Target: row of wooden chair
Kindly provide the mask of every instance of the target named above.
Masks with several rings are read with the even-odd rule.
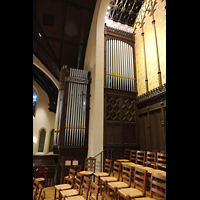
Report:
[[[45,191],[43,191],[43,185],[40,183],[34,178],[33,179],[33,200],[44,200],[45,198]]]
[[[71,169],[70,168],[70,173],[66,180],[67,180],[67,184],[63,184],[55,186],[55,198],[53,199],[56,199],[56,190],[59,191],[59,199],[68,197],[72,195],[77,195],[81,193],[80,191],[80,187],[76,187],[76,184],[80,185],[83,176],[86,176],[87,178],[91,177],[92,174],[93,176],[98,178],[98,184],[100,184],[100,192],[105,199],[108,194],[103,194],[106,192],[108,192],[108,188],[114,192],[114,198],[117,199],[117,194],[118,194],[117,190],[120,189],[121,186],[126,188],[131,186],[131,178],[134,178],[133,184],[135,180],[136,183],[135,177],[136,177],[142,173],[142,170],[145,171],[145,178],[144,180],[146,181],[146,176],[147,174],[151,173],[151,176],[157,173],[152,173],[150,172],[159,171],[158,173],[162,172],[164,171],[152,169],[154,168],[145,167],[142,165],[136,164],[137,162],[141,160],[140,151],[136,151],[136,157],[139,159],[134,163],[130,163],[128,164],[121,162],[114,161],[113,170],[113,176],[110,176],[111,172],[111,164],[112,160],[106,159],[105,163],[104,172],[95,173],[95,166],[92,167],[92,163],[95,159],[87,158],[85,164],[84,171],[80,172],[77,172],[76,179],[75,178],[75,171]],[[121,176],[122,174],[121,181],[122,182],[119,182],[120,178],[120,172],[122,171]],[[103,185],[105,185],[104,188],[105,188],[105,192],[103,193],[102,192]],[[88,168],[93,170],[91,171],[87,171],[87,166],[91,166]],[[161,175],[163,179],[167,175],[163,176],[162,174],[158,174],[158,176]],[[128,181],[128,184],[123,181],[123,180]],[[135,171],[133,170],[137,169],[137,175]],[[151,182],[150,188],[153,188]],[[134,172],[133,174],[131,171],[132,169]],[[73,185],[74,185],[74,189],[72,189]],[[62,191],[64,190],[70,190],[68,191]],[[90,159],[93,161],[89,162]],[[146,182],[145,183],[145,189],[146,187]],[[127,168],[126,170],[123,168]],[[75,184],[74,184],[74,180],[75,180]],[[145,196],[143,192],[143,196]],[[165,180],[166,182],[166,177]],[[119,198],[121,197],[120,195]]]
[[[118,200],[121,198],[128,200],[133,199],[140,197],[142,197],[147,200],[150,197],[144,198],[146,195],[146,186],[147,174],[147,170],[141,168],[135,167],[134,168],[129,165],[124,164],[123,166],[122,164],[122,177],[121,181],[119,180],[120,174],[120,166],[121,166],[120,162],[114,161],[113,172],[113,176],[111,177],[101,177],[100,180],[100,192],[102,195],[102,199],[111,199],[110,194],[112,190],[113,194],[115,200],[118,198]],[[160,174],[155,173],[151,173],[150,194],[151,199],[153,197],[153,193],[155,193],[163,197],[163,199],[166,199],[166,176],[164,176]],[[105,184],[104,188],[106,189],[103,193],[102,191],[102,186],[103,182]],[[133,187],[131,187],[131,180],[134,176]],[[140,190],[135,187],[139,184]],[[134,169],[133,172],[135,173],[132,173],[132,169]],[[115,175],[116,173],[117,177]]]
[[[94,200],[98,200],[99,186],[93,182],[86,176],[85,176],[79,172],[76,173],[76,179],[75,176],[75,170],[71,169],[70,169],[68,178],[67,179],[67,184],[65,184],[55,185],[55,191],[54,200],[58,198],[56,198],[56,191],[60,192],[59,193],[59,198],[57,199],[61,200],[63,197],[64,199],[65,200],[77,200],[75,199],[82,200],[88,199]],[[83,196],[83,193],[85,193],[85,196]],[[91,185],[90,183],[91,181]]]
[[[155,169],[161,169],[165,170],[166,168],[166,153],[161,152],[157,152],[143,151],[139,150],[125,149],[124,152],[124,159],[126,159],[133,163],[140,164],[144,166],[149,166],[154,168]]]

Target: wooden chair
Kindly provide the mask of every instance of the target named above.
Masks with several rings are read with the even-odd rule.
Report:
[[[80,195],[68,197],[63,198],[66,200],[87,200],[88,198],[89,191],[90,185],[91,180],[87,177],[85,176],[84,175],[83,180],[82,186],[81,188]],[[84,199],[83,193],[85,193],[85,197]]]
[[[105,160],[104,172],[100,172],[94,173],[94,176],[98,178],[98,186],[100,183],[100,177],[105,177],[110,176],[111,170],[111,168],[112,160],[108,159]]]
[[[100,177],[100,192],[102,195],[102,184],[106,184],[105,185],[104,187],[106,192],[107,192],[107,184],[110,182],[119,181],[120,176],[121,166],[120,162],[116,161],[114,161],[113,170],[113,176],[105,177]],[[118,177],[113,177],[116,175]]]
[[[85,160],[84,171],[79,172],[85,176],[89,177],[90,178],[95,172],[96,159],[94,158],[85,158]]]
[[[43,175],[42,176],[44,177],[36,178],[34,179],[36,180],[43,185],[43,188],[46,184],[48,174],[48,170],[50,170],[46,167],[44,167]]]
[[[131,166],[130,166],[125,164],[124,166],[123,164],[122,171],[122,181],[120,181],[112,182],[108,183],[108,193],[110,196],[110,188],[114,193],[114,199],[116,200],[117,198],[117,190],[123,188],[129,188],[131,185],[132,168]],[[128,184],[124,182],[124,178],[128,183]]]
[[[129,157],[130,161],[131,162],[136,163],[136,158],[137,150],[131,150],[130,153],[130,159]]]
[[[70,167],[72,168],[71,169],[75,170],[75,174],[80,171],[81,171],[82,167],[82,165],[74,165]],[[63,183],[66,183],[68,176],[64,176],[64,180]],[[75,177],[76,179],[76,174]]]
[[[40,182],[35,182],[35,184],[33,186],[34,189],[33,194],[33,200],[43,200],[45,197],[45,191],[43,191],[43,187],[42,184],[38,183]]]
[[[166,170],[166,154],[164,153],[157,153],[157,169],[162,169]]]
[[[131,149],[124,149],[124,159],[130,160],[128,159],[130,159],[130,155]]]
[[[146,154],[146,166],[147,168],[150,164],[150,167],[154,168],[155,170],[156,166],[156,152],[151,152],[147,151]]]
[[[127,200],[131,200],[133,198],[146,196],[146,177],[147,171],[143,169],[135,167],[134,174],[134,184],[133,188],[127,188],[118,190],[118,200],[119,200],[121,196],[122,197]],[[135,188],[137,184],[142,188],[142,191],[138,190],[140,189]]]
[[[136,164],[139,164],[145,166],[145,151],[137,151],[136,156]]]
[[[56,191],[60,192],[59,193],[59,200],[61,200],[61,195],[60,191],[70,189],[73,187],[75,178],[75,170],[71,169],[69,171],[69,175],[67,179],[67,184],[62,184],[53,186],[55,187],[55,191],[54,200],[57,199],[56,196]]]
[[[164,176],[160,174],[155,173],[151,173],[151,178],[150,193],[150,197],[136,198],[136,200],[152,200],[161,199],[162,196],[164,200],[166,200],[166,176]],[[156,199],[152,197],[155,196],[156,196]]]
[[[39,182],[34,179],[33,184],[33,200],[36,200],[38,192],[38,186]]]
[[[41,193],[41,195],[39,199],[37,200],[44,200],[45,198],[45,193],[44,189]]]
[[[83,175],[81,173],[77,172],[74,186],[74,189],[72,189],[64,190],[60,191],[60,193],[62,197],[62,198],[72,196],[79,195],[80,193],[82,181],[82,177]]]
[[[99,186],[93,182],[92,181],[90,187],[89,200],[98,200]]]
[[[104,190],[102,193],[102,200],[112,200],[112,196],[111,198]]]

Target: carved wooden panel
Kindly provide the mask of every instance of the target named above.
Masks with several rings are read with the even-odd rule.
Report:
[[[135,101],[136,100],[126,98],[122,98],[122,106],[123,120],[122,118],[123,122],[136,122],[135,113],[134,105]]]
[[[104,108],[104,145],[123,145],[130,146],[130,148],[137,146],[137,142],[136,115],[136,93],[134,92],[130,92],[117,90],[108,88],[104,88],[105,93]]]
[[[106,107],[106,120],[109,121],[120,121],[120,111],[119,100],[121,100],[117,97],[115,97],[107,96]]]

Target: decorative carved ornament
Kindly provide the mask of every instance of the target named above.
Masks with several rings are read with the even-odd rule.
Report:
[[[137,102],[138,103],[143,102],[141,101],[147,100],[158,95],[163,93],[166,92],[166,83],[162,85],[157,87],[158,88],[153,89],[146,93],[141,95],[136,98]]]

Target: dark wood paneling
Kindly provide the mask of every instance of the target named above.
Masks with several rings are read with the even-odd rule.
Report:
[[[113,142],[114,140],[114,144],[121,144],[121,125],[120,124],[117,124],[113,125],[113,140],[114,138]]]
[[[105,96],[104,105],[104,148],[112,148],[113,158],[111,159],[115,160],[118,158],[123,158],[124,150],[126,148],[135,149],[139,149],[138,143],[137,128],[137,120],[136,101],[135,101],[137,93],[133,92],[118,90],[114,89],[104,88],[104,98]],[[106,152],[104,157],[105,159]]]
[[[153,111],[149,113],[150,115],[150,133],[151,133],[150,137],[152,148],[153,149],[161,149],[163,144],[162,145],[161,132],[161,110],[157,110]]]
[[[138,128],[139,142],[141,150],[166,150],[166,85],[165,83],[165,87],[161,92],[157,92],[154,96],[148,97],[148,95],[147,94],[143,101],[140,97],[136,99],[140,101],[138,103],[137,101],[138,121]],[[151,90],[150,93],[148,94],[151,94]]]
[[[107,126],[105,128],[105,135],[104,139],[105,137],[105,142],[103,143],[108,144],[113,144],[113,125],[111,124],[107,124]]]
[[[140,147],[143,151],[144,150],[146,146],[146,142],[147,128],[147,114],[141,114],[143,115],[139,115],[138,118],[138,131],[139,135]]]

